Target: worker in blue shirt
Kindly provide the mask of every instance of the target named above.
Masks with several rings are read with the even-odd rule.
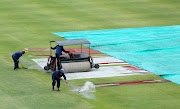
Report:
[[[12,59],[14,60],[14,70],[18,70],[16,69],[19,68],[19,64],[18,66],[19,62],[19,58],[24,54],[25,54],[25,51],[23,49],[22,52],[17,52],[12,55]]]
[[[55,48],[56,50],[56,54],[60,55],[58,56],[62,55],[62,51],[66,52],[64,53],[69,53],[69,51],[64,50],[63,46],[62,46],[56,45],[58,46],[52,47],[50,48],[54,50]]]
[[[52,89],[54,92],[54,87],[56,83],[57,80],[57,88],[58,90],[56,91],[61,91],[59,90],[60,86],[60,80],[64,80],[60,77],[64,76],[63,77],[66,83],[68,83],[66,79],[66,77],[64,73],[64,69],[59,70],[55,71],[52,75]]]
[[[70,51],[68,51],[64,50],[63,46],[62,46],[56,45],[58,46],[52,47],[50,48],[54,50],[55,48],[56,50],[56,57],[58,61],[57,62],[58,69],[59,71],[62,67],[62,64],[61,66],[59,59],[60,61],[60,57],[63,58],[69,58],[69,55],[62,55],[62,51],[67,52],[65,53],[70,53]]]

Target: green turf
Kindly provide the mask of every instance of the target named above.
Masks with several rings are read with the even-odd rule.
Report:
[[[180,25],[180,0],[14,0],[0,0],[0,53],[0,109],[50,109],[54,108],[69,109],[102,109],[100,108],[109,109],[150,109],[154,108],[167,109],[178,109],[179,105],[180,97],[179,93],[180,89],[179,85],[170,82],[166,83],[132,85],[97,88],[95,93],[96,99],[94,100],[81,97],[80,95],[71,93],[68,89],[66,84],[62,82],[61,86],[62,92],[51,92],[51,74],[36,70],[30,69],[27,70],[23,69],[17,71],[13,71],[13,62],[11,58],[12,54],[25,48],[49,48],[49,41],[54,40],[60,40],[63,39],[52,34],[49,32],[83,31],[81,30],[96,30],[109,29],[159,26]],[[96,84],[101,83],[105,83],[129,81],[143,80],[156,79],[160,79],[161,77],[154,75],[140,75],[138,76],[131,76],[89,79],[77,80],[68,81],[74,85],[82,85],[87,81],[91,81]],[[22,59],[32,63],[31,59],[39,57],[28,57],[28,55],[34,55],[39,53],[26,53]],[[46,52],[41,54],[47,54]]]

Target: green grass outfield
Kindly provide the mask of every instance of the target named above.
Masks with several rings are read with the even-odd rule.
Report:
[[[79,95],[71,93],[68,89],[65,83],[61,83],[61,92],[52,92],[51,87],[51,74],[42,72],[37,70],[29,69],[27,70],[23,69],[16,71],[13,70],[13,61],[10,56],[15,52],[23,50],[25,48],[45,48],[49,47],[49,40],[62,40],[49,32],[62,32],[73,31],[94,30],[127,28],[158,26],[180,25],[180,0],[0,0],[0,75],[0,109],[178,109],[180,106],[180,89],[179,85],[169,82],[165,83],[145,84],[120,86],[97,88],[95,93],[96,99],[94,100],[84,98]],[[162,78],[153,74],[151,75],[127,76],[91,79],[73,80],[68,82],[74,85],[82,85],[87,81],[93,82],[94,84],[103,83],[143,80],[156,79]],[[33,53],[26,53],[23,57],[26,61],[31,62],[32,57],[27,56]]]

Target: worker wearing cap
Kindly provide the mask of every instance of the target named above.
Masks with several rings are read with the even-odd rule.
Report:
[[[59,90],[60,86],[60,80],[64,80],[60,77],[64,76],[63,77],[66,83],[68,83],[66,79],[66,77],[64,73],[64,69],[59,70],[55,71],[52,75],[52,89],[54,92],[54,87],[56,83],[57,80],[57,88],[58,90],[56,91],[61,91]]]
[[[19,64],[18,66],[19,62],[19,58],[24,54],[25,54],[25,51],[23,49],[22,52],[17,52],[12,55],[12,59],[14,60],[14,70],[18,70],[16,69],[19,68]]]

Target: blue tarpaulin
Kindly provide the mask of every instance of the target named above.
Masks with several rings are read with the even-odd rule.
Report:
[[[153,27],[131,28],[117,29],[101,30],[85,31],[63,32],[54,32],[55,35],[66,38],[67,39],[81,39],[83,38],[89,40],[91,43],[91,48],[99,51],[106,54],[127,62],[131,64],[158,75],[163,75],[162,77],[180,85],[180,51],[180,25],[176,25],[174,26],[165,26]]]

